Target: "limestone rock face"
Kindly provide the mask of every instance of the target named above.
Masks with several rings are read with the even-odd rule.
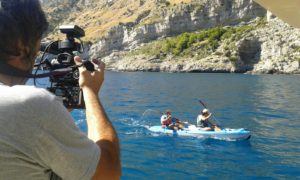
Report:
[[[105,61],[111,69],[119,71],[154,71],[177,72],[232,72],[267,73],[275,73],[296,74],[300,74],[300,30],[291,27],[277,18],[273,18],[266,27],[253,30],[238,40],[235,44],[236,48],[232,53],[236,55],[236,59],[233,60],[223,54],[213,53],[213,54],[201,59],[190,58],[184,59],[178,59],[174,62],[174,57],[169,56],[162,60],[158,57],[134,56],[124,58],[121,52],[115,52],[104,58]],[[222,44],[217,51],[221,51],[224,45]]]
[[[121,24],[111,29],[106,36],[93,45],[90,52],[92,57],[102,57],[108,55],[114,50],[135,49],[139,44],[148,42],[163,37],[171,37],[186,32],[196,31],[197,30],[214,27],[220,25],[226,26],[227,25],[236,25],[244,21],[249,21],[254,19],[259,16],[265,16],[267,12],[252,0],[205,0],[202,5],[183,4],[176,9],[172,9],[162,14],[164,20],[161,22],[132,27],[132,24]]]
[[[299,73],[300,71],[299,67],[300,55],[300,30],[291,27],[285,23],[280,20],[276,18],[269,22],[269,26],[263,29],[256,31],[255,34],[259,39],[261,43],[261,48],[259,61],[256,63],[254,63],[254,67],[253,72],[256,73]]]

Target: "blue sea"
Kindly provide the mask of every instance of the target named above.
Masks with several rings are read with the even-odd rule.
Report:
[[[105,82],[99,96],[111,121],[117,130],[121,145],[122,179],[150,179],[274,179],[300,179],[300,75],[255,75],[233,74],[196,74],[181,73],[177,74],[136,72],[127,73],[123,72],[106,72]],[[195,123],[197,115],[203,108],[198,99],[203,101],[213,114],[213,120],[224,127],[231,128],[246,128],[252,132],[251,140],[241,141],[229,141],[188,137],[170,136],[148,132],[146,126],[159,125],[161,113],[168,109],[172,111],[172,116]],[[74,110],[71,114],[82,131],[87,132],[84,111]]]

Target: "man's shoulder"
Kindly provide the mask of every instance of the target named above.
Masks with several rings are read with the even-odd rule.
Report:
[[[17,85],[19,86],[14,86],[13,89],[14,93],[17,94],[21,101],[30,102],[34,103],[32,102],[49,101],[54,101],[52,100],[56,97],[45,89],[34,87],[35,86]]]
[[[197,119],[202,121],[206,119],[204,117],[203,115],[198,115]]]
[[[21,85],[17,85],[17,86],[12,87],[16,89],[14,90],[19,90],[21,94],[28,95],[35,94],[42,95],[51,96],[51,93],[45,89],[43,88],[38,88],[34,86]]]

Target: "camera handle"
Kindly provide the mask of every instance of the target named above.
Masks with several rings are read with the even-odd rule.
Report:
[[[86,69],[91,72],[95,71],[94,65],[92,64],[93,63],[87,60],[85,60],[81,63],[83,64],[78,65],[70,66],[72,67],[65,68],[54,70],[52,72],[40,74],[33,75],[27,76],[30,78],[43,78],[48,77],[52,75],[62,75],[72,71],[74,68],[78,68],[84,66],[85,66]]]
[[[91,72],[95,71],[95,69],[94,65],[91,61],[85,60],[84,59],[81,65],[76,65],[71,67],[74,68],[75,68],[84,66],[87,70]]]

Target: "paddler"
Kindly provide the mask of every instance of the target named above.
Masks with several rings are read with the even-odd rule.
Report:
[[[197,126],[202,128],[201,129],[201,130],[210,131],[221,131],[221,130],[217,125],[210,122],[209,119],[211,117],[212,113],[210,113],[208,109],[204,108],[206,109],[203,109],[200,113],[197,118]]]
[[[178,119],[174,117],[172,117],[171,112],[170,110],[167,110],[166,113],[161,116],[161,123],[162,127],[174,130],[180,130],[184,129],[184,125],[181,123],[185,123],[187,122],[182,122]]]

